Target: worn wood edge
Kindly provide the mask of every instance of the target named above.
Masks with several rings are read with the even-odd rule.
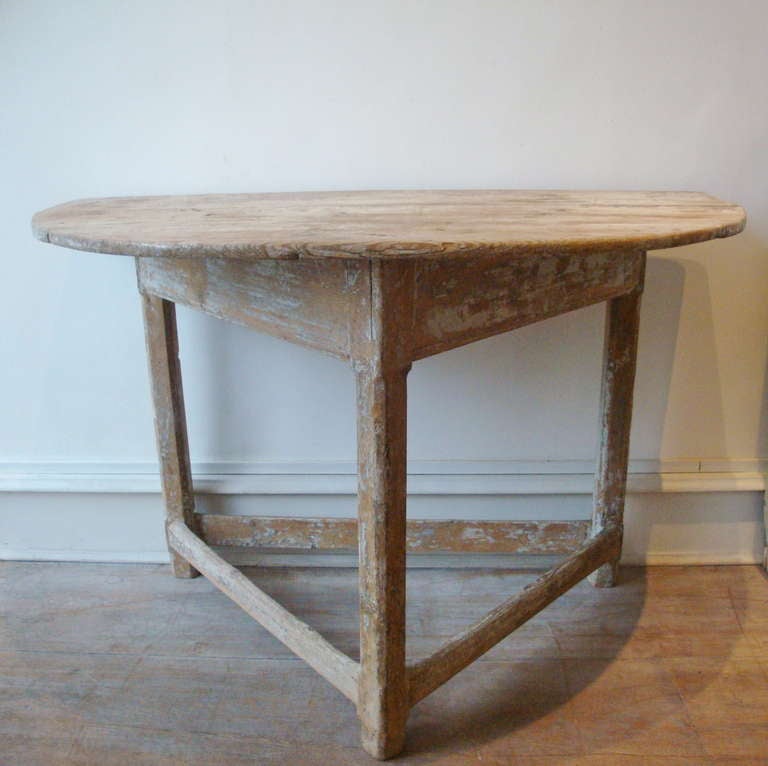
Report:
[[[641,299],[644,285],[645,259],[644,255],[641,279],[635,290],[619,298],[609,301],[606,308],[599,416],[599,446],[593,494],[592,533],[597,535],[605,526],[622,530],[626,493],[628,461],[640,317]],[[592,574],[589,580],[597,587],[612,587],[617,579],[619,562],[618,555],[615,560],[607,563]]]
[[[413,706],[489,650],[557,598],[603,564],[619,555],[621,547],[621,534],[619,529],[608,528],[588,541],[576,552],[515,595],[508,599],[475,623],[456,635],[430,656],[408,666],[409,705]]]
[[[362,299],[359,293],[370,264],[336,259],[285,259],[277,274],[268,259],[230,259],[222,258],[158,257],[136,257],[139,290],[142,294],[156,296],[225,321],[247,327],[260,333],[322,352],[346,361],[351,358],[350,336],[354,335],[356,315]]]
[[[175,520],[168,525],[168,539],[170,545],[218,588],[274,636],[306,662],[354,703],[357,705],[359,664],[331,644],[315,630],[292,614],[255,585],[238,570],[213,551],[181,521]]]
[[[417,519],[407,521],[406,546],[408,553],[450,552],[481,553],[558,554],[571,552],[580,546],[587,534],[590,524],[589,520],[558,521],[543,520],[521,521],[493,520],[485,521]],[[240,516],[201,513],[196,515],[204,539],[209,545],[304,551],[349,551],[357,548],[358,522],[352,518],[327,518]]]
[[[614,239],[597,239],[559,244],[547,242],[484,243],[478,242],[425,242],[399,243],[397,247],[388,242],[319,244],[305,243],[285,245],[206,246],[193,244],[116,242],[105,240],[84,240],[73,236],[54,234],[41,229],[36,238],[43,242],[73,250],[106,254],[139,257],[157,257],[202,258],[219,257],[244,260],[353,259],[422,259],[456,257],[473,258],[504,256],[512,258],[533,255],[569,254],[609,252],[618,248],[651,251],[671,248],[734,236],[742,231],[745,225],[745,221],[724,225],[715,230],[704,229],[655,238],[625,237],[619,243]]]
[[[409,352],[412,346],[414,263],[399,261],[372,261],[369,265],[369,300],[362,306],[352,343],[356,384],[356,411],[358,475],[357,512],[358,526],[360,657],[358,712],[362,747],[374,758],[385,759],[398,754],[404,746],[408,704],[406,668],[406,615],[407,377],[410,366]]]
[[[176,318],[175,305],[161,298],[144,295],[142,301],[145,335],[145,343],[153,405],[156,444],[161,470],[161,483],[166,513],[166,523],[179,519],[196,532],[195,502],[191,471]],[[174,576],[181,578],[192,578],[198,574],[183,557],[170,550]]]
[[[657,250],[733,236],[744,230],[746,223],[746,212],[739,206],[728,206],[730,211],[736,218],[723,224],[664,235],[611,238],[601,237],[563,242],[536,241],[494,242],[460,241],[438,241],[390,242],[386,241],[322,243],[303,242],[232,245],[206,245],[195,243],[117,241],[105,239],[90,239],[70,234],[53,232],[44,222],[46,215],[66,207],[96,200],[82,199],[49,208],[35,214],[31,222],[32,234],[40,241],[74,250],[141,257],[161,256],[206,258],[219,257],[238,259],[361,258],[390,260],[394,259],[464,257],[540,255],[559,253],[595,253],[618,249]]]
[[[637,280],[632,280],[610,292],[593,299],[580,301],[565,311],[556,306],[548,310],[543,310],[535,315],[523,316],[514,316],[490,329],[484,328],[476,328],[470,329],[457,336],[444,340],[439,340],[420,346],[415,347],[412,352],[412,357],[415,362],[453,349],[525,327],[558,316],[570,313],[584,308],[611,300],[636,290]]]

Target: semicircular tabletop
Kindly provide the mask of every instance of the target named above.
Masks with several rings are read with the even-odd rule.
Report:
[[[72,201],[35,214],[32,228],[38,239],[74,249],[139,256],[161,255],[247,258],[396,258],[499,254],[520,255],[540,253],[665,248],[738,234],[745,225],[744,209],[698,192],[468,190],[464,191],[386,191],[235,194],[106,198]]]

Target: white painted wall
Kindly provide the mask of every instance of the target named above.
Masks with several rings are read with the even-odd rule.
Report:
[[[768,318],[768,103],[763,94],[768,64],[768,4],[751,0],[647,0],[641,4],[609,0],[314,2],[308,0],[134,3],[10,1],[0,3],[0,218],[4,252],[0,331],[0,465],[6,475],[0,500],[0,556],[81,551],[71,535],[93,525],[65,495],[27,494],[47,471],[77,474],[48,484],[46,492],[83,490],[98,472],[116,471],[139,483],[154,455],[140,316],[130,259],[64,251],[32,241],[27,221],[35,210],[76,197],[129,194],[324,189],[485,187],[700,189],[746,206],[749,229],[736,239],[651,254],[641,334],[632,458],[637,471],[726,474],[723,485],[699,484],[700,489],[732,489],[749,472],[748,491],[691,496],[647,495],[642,507],[672,521],[627,542],[641,560],[651,537],[656,551],[679,550],[674,525],[684,524],[694,552],[712,545],[698,537],[697,507],[724,530],[749,518],[749,534],[716,534],[728,556],[748,558],[758,549],[758,459],[765,455]],[[463,472],[482,475],[493,461],[529,461],[503,469],[510,473],[552,471],[542,461],[584,461],[593,457],[602,310],[597,306],[417,363],[410,377],[410,455],[417,461],[475,460]],[[249,471],[263,461],[283,472],[296,462],[329,464],[354,458],[353,380],[350,370],[335,360],[186,311],[179,312],[193,460]],[[106,555],[126,542],[119,515],[137,510],[147,496],[115,491],[99,516],[99,549]],[[479,475],[466,496],[466,515],[489,513]],[[35,544],[22,533],[23,523],[40,531],[53,512],[65,517]],[[545,510],[564,500],[561,490],[543,480],[554,497]],[[129,547],[137,556],[148,555],[137,538]],[[493,512],[512,507],[502,492]],[[434,492],[451,492],[449,478]]]

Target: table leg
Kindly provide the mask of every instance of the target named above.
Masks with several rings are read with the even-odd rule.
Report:
[[[400,753],[404,743],[408,701],[405,659],[406,428],[406,376],[409,369],[395,366],[384,371],[375,364],[359,368],[357,374],[358,447],[359,477],[358,502],[360,569],[360,669],[358,693],[358,712],[362,727],[362,745],[369,754],[382,760]]]
[[[195,530],[194,502],[180,365],[178,353],[178,342],[174,303],[155,296],[143,294],[143,307],[146,343],[153,400],[156,437],[166,514],[166,528],[172,521],[183,520],[191,530]],[[179,578],[191,578],[200,574],[186,560],[169,547],[174,575]]]
[[[592,531],[595,535],[611,525],[622,531],[625,499],[633,391],[636,363],[640,303],[642,283],[632,291],[608,301],[606,312],[606,329],[602,377],[600,412],[600,442],[593,500]],[[588,579],[597,587],[612,587],[616,582],[619,562],[619,557],[599,567]]]

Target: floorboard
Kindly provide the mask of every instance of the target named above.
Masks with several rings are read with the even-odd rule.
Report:
[[[344,765],[374,763],[358,747],[358,726],[351,704],[203,579],[176,581],[165,566],[3,562],[0,566],[0,766],[137,766]],[[582,583],[417,706],[410,716],[406,751],[396,764],[540,766],[741,765],[768,765],[768,578],[757,566],[625,568],[618,588],[598,591]],[[414,658],[428,655],[452,634],[534,579],[537,573],[499,570],[417,569],[408,574],[408,653]],[[244,569],[254,581],[352,657],[357,657],[357,583],[354,569],[298,568]]]

